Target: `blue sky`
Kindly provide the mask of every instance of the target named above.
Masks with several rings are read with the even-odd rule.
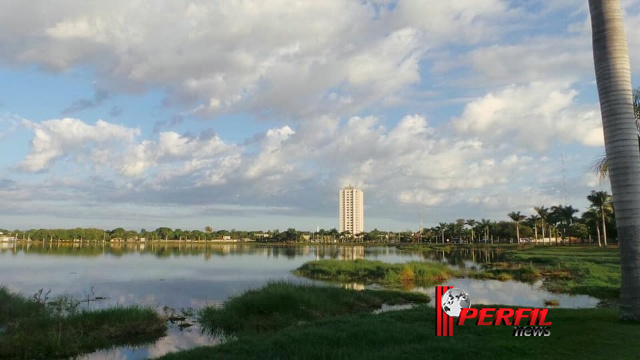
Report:
[[[109,2],[10,0],[0,2],[0,172],[0,228],[81,227],[152,229],[161,226],[188,229],[284,229],[291,227],[303,230],[337,227],[338,189],[350,184],[365,190],[365,229],[407,230],[462,218],[505,220],[511,210],[532,215],[534,206],[568,204],[585,211],[587,194],[593,189],[610,189],[590,172],[590,165],[604,153],[601,124],[594,78],[587,0],[530,1],[466,0],[441,2],[376,0],[368,1],[168,1],[118,0]],[[624,7],[634,86],[640,86],[640,0],[624,0]]]

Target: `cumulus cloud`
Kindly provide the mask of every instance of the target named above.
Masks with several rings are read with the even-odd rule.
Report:
[[[349,183],[364,188],[371,211],[397,218],[415,215],[419,209],[434,208],[439,215],[462,216],[469,207],[495,212],[507,207],[530,207],[533,198],[551,202],[556,195],[559,163],[552,153],[565,145],[584,152],[599,152],[603,139],[598,109],[595,101],[589,25],[585,3],[563,0],[543,4],[502,0],[408,1],[261,1],[249,0],[217,2],[125,0],[105,2],[67,1],[63,2],[6,0],[0,3],[0,65],[50,71],[65,77],[80,71],[99,92],[82,96],[75,94],[58,107],[68,114],[90,109],[114,116],[133,109],[126,95],[150,92],[136,111],[142,120],[120,117],[125,125],[103,120],[92,123],[72,118],[23,122],[32,132],[30,148],[17,167],[27,172],[42,172],[32,179],[50,177],[46,184],[14,185],[11,190],[22,198],[37,193],[48,199],[62,199],[72,194],[88,202],[99,196],[107,202],[165,206],[213,206],[220,213],[231,206],[286,215],[320,214],[335,216],[335,190]],[[637,0],[624,1],[629,35],[638,23]],[[61,181],[80,168],[83,182]],[[591,177],[581,176],[572,190],[592,183]],[[632,63],[638,63],[637,48],[630,36]],[[226,123],[241,118],[242,129]]]
[[[109,162],[113,153],[106,154],[102,151],[104,146],[108,146],[114,153],[119,153],[118,145],[131,143],[140,133],[139,129],[134,129],[119,125],[111,124],[100,119],[93,125],[87,124],[80,120],[71,118],[44,121],[40,123],[25,121],[25,125],[33,130],[34,136],[31,142],[31,149],[25,160],[20,164],[20,168],[32,172],[44,170],[56,160],[64,156],[71,156],[78,160],[90,160],[97,163]],[[96,148],[88,147],[97,144]]]
[[[553,141],[576,142],[588,146],[603,146],[603,135],[599,111],[592,107],[582,108],[574,104],[577,92],[565,84],[536,82],[526,86],[508,86],[495,93],[490,93],[467,104],[461,116],[453,121],[454,129],[464,135],[469,135],[477,138],[487,146],[498,147],[508,142],[515,142],[520,148],[541,151],[547,149]]]
[[[88,65],[96,69],[100,83],[108,90],[125,92],[160,86],[167,91],[167,103],[190,108],[192,113],[205,116],[238,110],[273,111],[289,115],[315,115],[330,106],[343,111],[353,111],[393,96],[421,79],[419,64],[428,49],[452,41],[475,43],[499,34],[499,30],[518,17],[507,1],[495,0],[444,2],[428,5],[421,1],[401,1],[392,7],[384,3],[340,0],[326,1],[232,1],[198,2],[183,0],[158,4],[140,0],[117,0],[106,3],[67,2],[56,4],[42,1],[28,2],[12,0],[0,3],[0,61],[21,64],[36,64],[63,71],[78,66]],[[68,112],[92,105],[93,99],[83,99],[69,106]]]
[[[488,124],[479,128],[464,127],[467,115],[456,120],[460,132],[479,130],[477,138],[457,137],[445,127],[432,125],[425,116],[417,114],[404,116],[394,124],[385,123],[376,117],[354,117],[341,122],[339,118],[323,117],[291,127],[287,125],[266,130],[241,143],[227,142],[211,130],[195,135],[162,132],[149,139],[142,139],[139,130],[99,121],[94,126],[77,119],[52,120],[28,124],[33,133],[32,149],[20,166],[28,171],[68,172],[91,161],[95,173],[72,178],[55,176],[46,187],[12,192],[46,199],[67,198],[72,190],[75,199],[91,202],[95,198],[118,203],[133,202],[140,205],[164,205],[237,206],[248,209],[262,209],[271,214],[276,210],[287,215],[320,214],[331,215],[334,211],[335,190],[347,184],[358,185],[366,191],[368,204],[387,216],[400,217],[411,209],[448,207],[442,214],[461,206],[491,209],[506,204],[534,206],[526,202],[520,202],[522,193],[540,194],[540,187],[531,187],[530,172],[546,179],[555,178],[557,166],[549,166],[552,160],[519,153],[519,144],[487,145],[491,126],[505,124],[488,116],[484,118],[472,112],[479,125]],[[573,96],[569,88],[557,95],[557,103],[531,104],[536,113],[551,117],[562,112]],[[561,135],[540,131],[540,142],[556,142]],[[491,115],[498,109],[510,115],[513,111],[493,105]],[[506,133],[521,130],[514,124]],[[495,197],[511,194],[499,201]]]

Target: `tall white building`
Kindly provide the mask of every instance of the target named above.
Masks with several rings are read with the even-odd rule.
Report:
[[[339,232],[349,231],[353,236],[364,232],[364,198],[363,191],[355,188],[351,186],[347,186],[340,191],[339,198]]]

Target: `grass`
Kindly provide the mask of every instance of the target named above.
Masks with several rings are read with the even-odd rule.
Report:
[[[550,337],[512,337],[513,326],[476,326],[473,321],[468,321],[465,326],[455,326],[453,337],[435,337],[435,312],[432,307],[420,306],[411,309],[374,315],[362,313],[318,320],[314,322],[235,340],[213,347],[203,347],[164,356],[162,360],[199,359],[414,359],[429,357],[435,359],[465,359],[469,358],[488,359],[564,359],[569,358],[592,359],[637,359],[640,348],[640,342],[628,340],[640,337],[640,325],[618,321],[615,309],[551,309],[547,317],[552,323]]]
[[[326,318],[362,312],[368,312],[380,308],[384,303],[389,305],[428,302],[429,298],[426,294],[391,291],[355,291],[333,287],[321,287],[283,282],[271,282],[262,288],[248,291],[239,296],[231,298],[224,303],[222,307],[207,307],[201,310],[199,320],[203,329],[213,333],[221,332],[229,335],[242,336],[279,330],[288,327]]]
[[[549,291],[575,294],[584,294],[603,299],[614,299],[619,297],[621,284],[619,251],[617,247],[601,248],[590,246],[536,246],[522,250],[506,252],[507,261],[513,264],[527,264],[538,269],[545,280],[544,285]]]
[[[458,249],[465,251],[490,247],[500,252],[500,258],[505,261],[485,264],[485,271],[468,271],[466,276],[479,279],[484,279],[532,281],[542,278],[544,287],[551,292],[560,293],[591,295],[600,299],[615,299],[619,297],[621,282],[619,249],[615,246],[604,248],[582,245],[560,246],[554,246],[502,244],[493,246],[489,245],[436,245],[405,245],[398,247],[405,250],[429,253],[435,250],[444,251],[448,253]]]
[[[59,297],[49,301],[47,296],[40,293],[30,299],[10,292],[0,286],[0,358],[19,359],[46,359],[71,357],[101,349],[116,346],[141,344],[151,342],[164,335],[166,331],[166,324],[153,309],[138,307],[121,307],[92,311],[78,308],[81,302],[67,296]]]
[[[388,286],[410,288],[416,285],[428,286],[442,283],[451,278],[458,277],[469,277],[479,279],[491,279],[503,281],[515,279],[522,281],[533,281],[540,278],[543,274],[535,267],[530,265],[514,264],[505,264],[501,267],[485,270],[472,269],[462,270],[457,270],[440,263],[430,262],[412,262],[397,264],[393,264],[362,259],[356,260],[318,260],[305,263],[294,272],[299,275],[314,279],[343,282],[352,282],[375,283]]]
[[[400,264],[393,264],[376,261],[360,259],[356,260],[331,260],[308,261],[295,271],[296,274],[315,279],[330,281],[376,283],[383,285],[408,285],[412,284],[425,285],[432,285],[440,283],[450,278],[462,276],[461,272],[439,263],[425,262],[411,262]]]

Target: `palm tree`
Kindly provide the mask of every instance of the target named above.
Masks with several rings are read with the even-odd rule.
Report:
[[[527,219],[527,221],[531,224],[534,229],[534,237],[536,241],[536,245],[537,244],[538,236],[538,224],[540,223],[541,219],[539,215],[530,215]]]
[[[559,221],[563,226],[562,239],[562,243],[564,244],[566,236],[567,227],[573,225],[573,215],[579,211],[571,206],[566,206],[561,205],[557,206],[553,206],[552,211],[557,217]]]
[[[512,219],[512,220],[516,222],[516,233],[517,237],[516,242],[519,243],[520,236],[519,231],[519,226],[520,222],[524,220],[527,217],[520,213],[520,211],[516,212],[512,212],[507,215]]]
[[[542,233],[543,243],[544,245],[545,233],[545,223],[548,223],[549,212],[547,208],[543,206],[539,207],[534,207],[534,209],[540,218]],[[549,238],[549,245],[551,241]],[[551,237],[550,233],[548,237]]]
[[[489,233],[493,223],[491,220],[485,219],[481,219],[480,224],[483,230],[483,237],[485,240],[490,238],[490,234]],[[491,242],[493,245],[493,237],[491,237]]]
[[[608,175],[608,164],[606,155],[604,155],[596,160],[592,166],[593,171],[598,174],[601,180],[604,180]],[[638,134],[639,148],[640,146],[640,88],[636,88],[633,92],[633,103],[634,115],[636,123]]]
[[[591,194],[586,197],[591,202],[591,206],[596,210],[600,217],[602,225],[601,229],[602,229],[603,238],[604,246],[607,247],[606,221],[605,217],[607,211],[611,212],[611,203],[612,199],[610,195],[605,191],[597,191],[593,190]],[[601,246],[600,241],[600,236],[599,239],[599,246]]]
[[[448,224],[440,222],[438,226],[440,227],[441,234],[441,238],[443,245],[445,242],[445,230]]]
[[[637,128],[634,119],[629,59],[621,8],[619,0],[589,0],[589,8],[591,17],[594,64],[603,124],[606,155],[608,164],[621,254],[621,292],[619,306],[620,317],[624,319],[640,320],[640,283],[640,214],[640,152],[638,148]]]
[[[469,219],[465,221],[465,224],[470,226],[471,228],[471,243],[475,242],[474,241],[474,229],[477,225],[479,223],[475,220],[473,219]]]
[[[601,238],[601,234],[599,222],[600,222],[600,217],[598,211],[592,207],[582,214],[582,219],[588,227],[595,228],[598,241],[598,246],[601,247],[602,245]]]

